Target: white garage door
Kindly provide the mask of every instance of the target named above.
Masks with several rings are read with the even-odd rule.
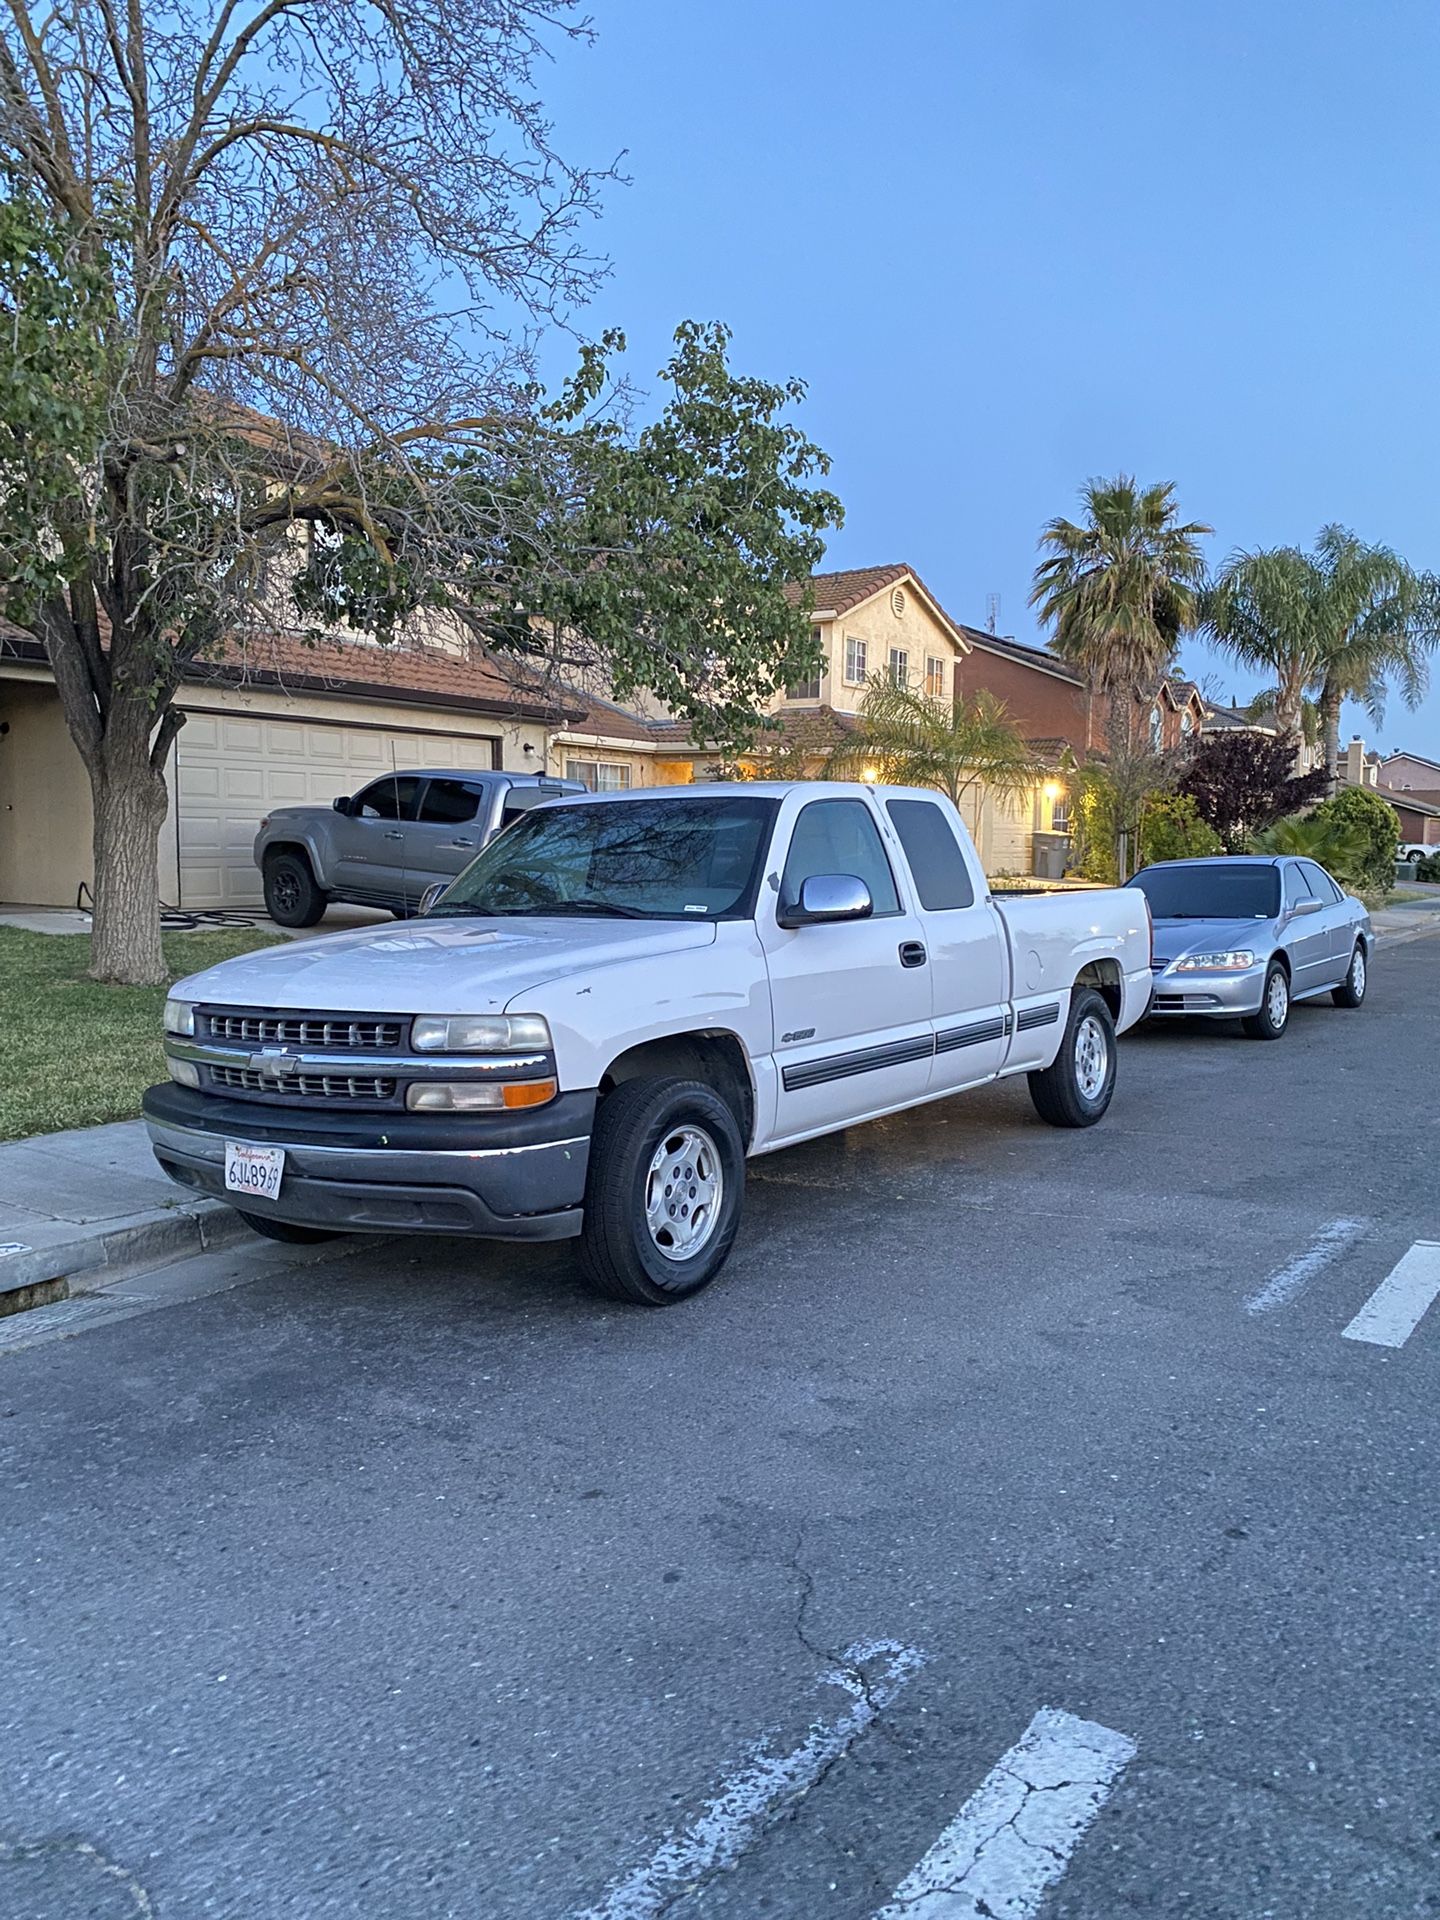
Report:
[[[352,793],[390,768],[441,767],[480,771],[493,765],[491,740],[484,736],[424,734],[306,720],[191,713],[178,737],[175,798],[181,904],[185,908],[250,907],[262,904],[261,880],[251,854],[260,819],[274,807],[303,804],[328,805],[337,795]]]

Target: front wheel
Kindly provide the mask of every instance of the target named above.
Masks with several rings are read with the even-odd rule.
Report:
[[[318,885],[308,859],[304,854],[287,852],[272,856],[264,865],[263,888],[266,911],[277,925],[292,928],[306,928],[317,924],[324,914],[328,902],[327,895]]]
[[[668,1078],[624,1082],[605,1097],[598,1110],[590,1154],[580,1261],[590,1286],[609,1297],[650,1306],[669,1305],[694,1295],[714,1278],[727,1258],[742,1216],[745,1148],[732,1109],[706,1083]]]
[[[1278,1040],[1286,1030],[1290,1013],[1290,982],[1284,968],[1278,961],[1272,961],[1266,974],[1259,1011],[1243,1018],[1242,1027],[1247,1036],[1261,1040]]]
[[[1332,1002],[1338,1007],[1352,1009],[1357,1008],[1364,1002],[1368,981],[1368,965],[1363,941],[1357,940],[1345,980],[1331,992]]]
[[[1065,1032],[1055,1060],[1049,1067],[1027,1075],[1032,1101],[1039,1116],[1053,1126],[1071,1128],[1092,1126],[1104,1115],[1112,1099],[1116,1075],[1116,1038],[1110,1008],[1098,992],[1088,988],[1073,992]]]

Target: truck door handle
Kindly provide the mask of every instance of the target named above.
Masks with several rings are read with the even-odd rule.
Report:
[[[905,941],[900,943],[898,951],[901,965],[907,968],[913,968],[925,965],[927,960],[926,946],[921,941]]]
[[[400,840],[404,838],[403,832],[395,830],[387,830],[383,836],[388,840]]]
[[[463,848],[475,845],[473,839],[463,838],[456,838],[447,844],[456,848]]]

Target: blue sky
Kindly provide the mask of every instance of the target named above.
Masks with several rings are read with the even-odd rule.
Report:
[[[542,84],[569,157],[602,162],[624,147],[631,185],[612,189],[596,239],[615,269],[584,324],[624,326],[634,375],[648,380],[681,317],[722,318],[734,328],[737,366],[810,382],[802,424],[830,453],[847,518],[827,565],[909,561],[957,618],[983,624],[989,592],[1000,594],[1000,631],[1036,638],[1026,596],[1039,528],[1094,474],[1174,479],[1185,515],[1215,525],[1211,551],[1307,540],[1329,519],[1396,546],[1415,564],[1440,569],[1440,146],[1440,9],[1430,0],[1204,0],[1204,4],[1037,0],[724,0],[590,0],[599,42],[563,53]],[[1414,717],[1393,701],[1375,743],[1440,755],[1440,666],[1435,691]],[[1182,658],[1245,696],[1252,684],[1192,643]]]

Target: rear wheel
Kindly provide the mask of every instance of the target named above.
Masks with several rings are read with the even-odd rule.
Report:
[[[264,898],[267,913],[278,925],[295,928],[310,927],[321,919],[328,903],[327,895],[318,885],[308,859],[304,854],[287,852],[275,855],[266,861],[264,869]]]
[[[742,1216],[745,1149],[734,1113],[710,1085],[669,1078],[624,1082],[605,1097],[598,1111],[591,1148],[580,1256],[583,1272],[593,1288],[609,1297],[652,1306],[665,1306],[694,1295],[714,1278],[727,1258]]]
[[[1266,975],[1259,1011],[1243,1018],[1242,1025],[1247,1036],[1262,1040],[1278,1040],[1286,1031],[1290,1014],[1290,982],[1284,967],[1279,961],[1272,961]]]
[[[1073,992],[1065,1033],[1055,1060],[1049,1068],[1029,1073],[1028,1083],[1032,1101],[1039,1116],[1053,1126],[1072,1128],[1091,1126],[1105,1114],[1113,1095],[1116,1073],[1116,1040],[1110,1008],[1098,992],[1084,987]]]
[[[272,1240],[292,1244],[311,1244],[327,1241],[339,1236],[332,1231],[288,1222],[236,1208],[240,1217],[253,1231]]]
[[[1358,1007],[1364,1002],[1368,981],[1368,963],[1363,941],[1357,940],[1344,982],[1332,990],[1331,997],[1334,1004],[1338,1007],[1353,1009]]]

